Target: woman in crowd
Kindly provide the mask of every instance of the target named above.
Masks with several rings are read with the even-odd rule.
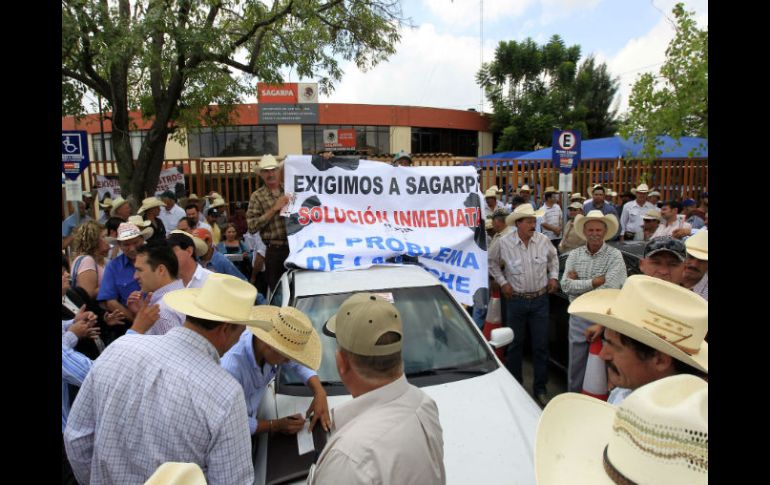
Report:
[[[251,252],[245,243],[240,239],[236,228],[233,223],[227,223],[222,228],[222,232],[224,238],[216,247],[217,251],[223,254],[243,254],[243,260],[239,262],[235,263],[239,270],[248,278],[251,273]]]
[[[102,225],[94,221],[87,221],[76,228],[74,232],[73,251],[75,257],[72,263],[74,286],[82,287],[91,299],[96,298],[105,268],[105,258],[108,254],[110,247],[105,238],[106,230]]]

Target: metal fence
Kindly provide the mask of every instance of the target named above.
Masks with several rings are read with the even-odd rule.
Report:
[[[648,165],[638,160],[602,159],[598,160],[585,160],[572,173],[573,181],[572,192],[579,192],[586,196],[586,190],[594,184],[599,183],[620,194],[627,191],[641,183],[642,179],[654,190],[661,192],[661,200],[695,198],[708,190],[708,159],[662,159]],[[262,184],[255,170],[259,157],[247,158],[243,157],[236,160],[198,159],[171,159],[164,162],[163,169],[182,166],[187,193],[206,194],[213,190],[221,194],[228,203],[247,202],[251,193]],[[533,190],[533,196],[540,201],[544,189],[549,186],[558,188],[559,170],[550,159],[530,161],[485,160],[480,171],[482,191],[494,184],[505,190],[503,197],[507,202],[512,196],[513,190],[527,183]],[[81,177],[84,191],[96,186],[96,175],[118,175],[118,170],[116,161],[92,161]],[[478,159],[446,156],[414,156],[414,166],[454,166],[472,163]],[[390,162],[390,158],[372,157],[375,161]]]

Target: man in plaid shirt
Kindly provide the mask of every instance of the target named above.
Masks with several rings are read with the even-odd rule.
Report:
[[[561,281],[562,288],[572,302],[580,295],[599,288],[605,289],[609,288],[620,289],[626,280],[627,272],[623,257],[618,249],[608,246],[605,242],[613,237],[618,228],[618,220],[613,214],[604,215],[598,210],[591,210],[587,216],[576,215],[574,225],[576,234],[586,241],[586,245],[574,249],[569,253]],[[569,335],[568,392],[581,392],[587,362],[589,343],[601,335],[602,327],[575,315],[571,315],[569,321]]]
[[[248,209],[246,215],[249,233],[258,233],[266,246],[265,267],[268,291],[273,290],[285,271],[284,263],[289,254],[289,249],[286,226],[286,222],[280,214],[281,209],[289,202],[289,197],[284,192],[284,186],[282,182],[282,167],[272,155],[267,154],[262,157],[256,169],[263,182],[262,186],[251,194]]]

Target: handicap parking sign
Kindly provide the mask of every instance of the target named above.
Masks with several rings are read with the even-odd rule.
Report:
[[[68,131],[62,133],[62,171],[63,175],[72,180],[76,180],[89,164],[89,158],[87,136],[86,131]]]

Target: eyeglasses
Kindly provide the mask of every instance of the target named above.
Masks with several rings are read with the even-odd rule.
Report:
[[[647,257],[650,253],[661,250],[667,250],[682,255],[686,255],[686,249],[684,243],[680,240],[669,237],[660,237],[651,240],[646,246],[644,252],[644,256]]]

